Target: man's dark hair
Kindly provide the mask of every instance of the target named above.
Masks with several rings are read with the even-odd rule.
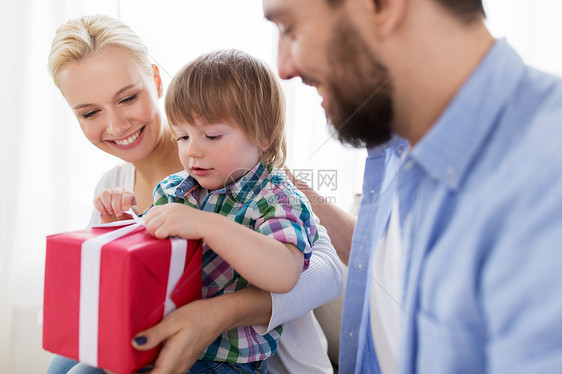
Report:
[[[483,7],[482,0],[434,0],[457,17],[467,23],[474,21],[483,17],[485,17],[485,12]],[[326,0],[330,5],[335,6],[340,5],[345,0]],[[371,0],[378,4],[379,1],[380,0]]]
[[[478,19],[485,17],[485,12],[483,7],[482,0],[435,0],[440,4],[446,9],[459,18],[467,23],[469,23]]]

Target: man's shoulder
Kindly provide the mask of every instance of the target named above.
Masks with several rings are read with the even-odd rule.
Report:
[[[533,69],[529,69],[527,75],[510,106],[506,111],[504,122],[513,122],[513,124],[505,123],[500,127],[505,129],[504,137],[509,138],[511,142],[505,153],[504,167],[510,167],[529,176],[539,177],[544,174],[559,174],[562,166],[562,79]]]
[[[493,178],[493,174],[505,173],[511,175],[510,180],[521,182],[528,182],[530,178],[539,178],[543,175],[559,175],[562,165],[562,79],[533,69],[529,67],[520,85],[502,112],[498,121],[497,128],[481,151],[480,162],[490,173],[489,177]]]

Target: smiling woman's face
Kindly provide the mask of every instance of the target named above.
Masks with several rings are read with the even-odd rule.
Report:
[[[113,48],[102,52],[93,54],[80,61],[70,63],[61,70],[59,75],[61,91],[74,112],[87,139],[98,148],[127,162],[139,161],[149,155],[163,135],[163,117],[157,102],[162,95],[162,84],[157,69],[150,73],[136,63],[124,50]]]

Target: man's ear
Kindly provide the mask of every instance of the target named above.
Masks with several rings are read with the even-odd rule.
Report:
[[[156,84],[158,94],[158,98],[161,98],[163,95],[163,85],[159,70],[159,69],[156,64],[154,64],[152,65],[153,69],[153,78]]]
[[[362,0],[370,4],[367,4],[368,10],[372,16],[373,22],[375,23],[378,36],[383,38],[394,32],[399,27],[403,20],[406,13],[406,9],[408,0]]]

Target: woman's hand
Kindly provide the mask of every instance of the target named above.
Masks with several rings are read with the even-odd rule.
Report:
[[[268,325],[271,314],[271,297],[269,293],[251,286],[240,291],[207,299],[193,301],[177,309],[162,320],[159,324],[136,335],[132,342],[133,347],[139,350],[149,350],[163,343],[163,347],[150,374],[157,374],[186,373],[208,346],[223,332],[238,326],[261,325]]]
[[[196,300],[174,311],[161,322],[155,326],[141,333],[134,338],[132,344],[137,350],[149,350],[163,342],[163,346],[150,374],[186,373],[204,351],[222,332],[221,326],[217,326],[217,322],[213,317],[214,311],[208,300]]]
[[[94,198],[94,206],[100,213],[100,222],[104,223],[133,218],[128,214],[124,212],[131,208],[136,213],[138,213],[138,208],[136,198],[133,192],[124,188],[113,188],[104,190]]]

